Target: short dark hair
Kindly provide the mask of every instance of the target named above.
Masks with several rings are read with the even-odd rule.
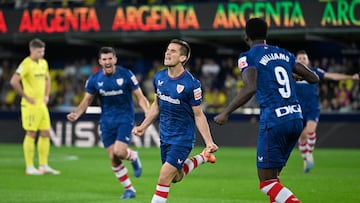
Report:
[[[190,46],[186,41],[178,39],[174,39],[169,42],[171,43],[175,43],[180,45],[181,46],[180,51],[181,55],[183,55],[187,57],[187,58],[183,63],[183,65],[188,61],[191,55],[191,50]]]
[[[302,54],[306,54],[307,56],[307,52],[304,50],[299,50],[297,53],[297,55]]]
[[[110,47],[101,47],[98,53],[98,57],[100,58],[102,53],[103,54],[105,54],[112,53],[115,57],[116,55],[116,50],[115,52],[114,48]]]
[[[267,24],[263,19],[259,18],[250,18],[246,23],[246,35],[252,40],[263,40],[267,38],[267,32],[268,28]]]
[[[29,43],[29,47],[32,48],[44,48],[45,46],[45,42],[44,42],[41,40],[37,38],[32,39]]]

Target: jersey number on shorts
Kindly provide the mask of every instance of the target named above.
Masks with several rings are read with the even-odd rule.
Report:
[[[276,66],[274,70],[275,72],[276,79],[279,85],[283,86],[279,88],[278,89],[278,90],[280,94],[283,98],[289,98],[291,95],[291,91],[289,78],[286,69],[281,66]]]

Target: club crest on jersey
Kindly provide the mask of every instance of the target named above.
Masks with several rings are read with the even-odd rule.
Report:
[[[122,86],[123,82],[124,84],[124,79],[122,78],[120,78],[116,80],[117,84],[120,86]]]
[[[248,57],[244,56],[238,59],[238,66],[240,69],[241,70],[246,67],[248,66],[247,61],[246,62],[247,58]]]
[[[178,93],[181,93],[184,89],[184,85],[181,85],[177,84],[177,88],[176,89]]]

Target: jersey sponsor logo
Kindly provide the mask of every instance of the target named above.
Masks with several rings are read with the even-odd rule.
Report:
[[[194,90],[193,91],[194,96],[195,100],[198,100],[202,98],[202,91],[200,87]]]
[[[157,95],[160,100],[166,101],[173,104],[180,104],[180,100],[178,99],[171,98],[170,96],[165,95],[164,96],[158,88],[157,91]]]
[[[99,90],[100,95],[105,96],[112,96],[119,95],[123,94],[123,90],[119,89],[121,90],[116,90],[106,91],[102,89]]]
[[[98,82],[98,86],[101,87],[103,86],[103,82]]]
[[[120,86],[122,86],[124,82],[124,79],[123,78],[120,78],[116,79],[117,84]]]
[[[41,73],[34,74],[34,77],[37,78],[41,78],[45,77],[45,74]]]
[[[184,90],[184,85],[177,84],[177,85],[176,89],[179,94]]]
[[[301,108],[299,104],[297,104],[293,105],[283,106],[276,109],[275,110],[277,117],[281,117],[289,114],[296,113],[302,113]]]
[[[241,70],[246,67],[248,66],[247,61],[246,62],[247,58],[248,57],[244,56],[238,59],[238,66],[240,69]]]
[[[134,85],[137,85],[138,83],[138,81],[135,75],[134,74],[131,78],[132,81]]]

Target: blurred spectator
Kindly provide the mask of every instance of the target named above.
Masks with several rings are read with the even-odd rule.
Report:
[[[329,65],[328,59],[325,57],[324,56],[321,60],[320,66],[316,66],[314,67],[318,67],[325,70],[326,71],[328,71]]]
[[[205,101],[205,93],[209,104],[209,111],[213,112],[219,109],[218,104],[223,102],[225,94],[225,102],[234,97],[238,91],[242,88],[243,84],[239,70],[236,66],[235,62],[231,57],[217,58],[203,58],[195,56],[186,68],[202,82],[202,87],[204,91],[204,103]],[[54,69],[50,66],[50,72],[52,79],[51,97],[50,98],[49,107],[58,109],[69,106],[75,106],[79,104],[84,88],[85,82],[89,74],[95,71],[99,71],[97,60],[92,60],[89,64],[85,58],[73,61],[63,61],[63,68],[58,68]],[[321,103],[321,108],[322,112],[333,111],[342,111],[358,110],[360,98],[359,93],[359,83],[350,80],[336,81],[324,81],[319,82],[319,96]],[[3,109],[12,109],[19,108],[19,98],[12,90],[9,85],[9,76],[15,69],[17,65],[10,60],[0,60],[0,107]],[[143,69],[141,74],[145,74],[139,80],[145,94],[150,101],[154,99],[153,80],[154,72],[164,68],[162,59],[154,59],[149,66],[139,60],[129,59],[120,60],[124,62],[125,66],[138,70]],[[352,60],[348,58],[340,61],[346,62],[349,67],[352,66],[353,71],[359,70],[360,63],[360,59]],[[258,108],[257,102],[254,96],[244,107],[249,108]],[[346,92],[339,88],[346,86]],[[314,61],[314,64],[320,63],[319,59]],[[214,99],[214,95],[220,95],[219,98]],[[221,61],[220,65],[216,63],[216,60]],[[325,58],[320,59],[325,62]],[[94,105],[98,102],[94,100]],[[144,69],[145,65],[148,68]],[[217,99],[219,101],[213,102]]]
[[[320,111],[323,112],[331,112],[332,110],[330,103],[328,99],[322,99],[320,102]]]
[[[202,78],[202,66],[203,62],[201,57],[195,57],[194,62],[195,63],[191,65],[189,70],[192,75],[196,78],[198,78],[201,82]]]
[[[337,73],[342,73],[343,69],[341,65],[337,62],[335,58],[331,58],[330,61],[329,67],[328,68],[328,72]]]
[[[88,61],[84,58],[80,60],[80,62],[76,76],[77,79],[80,79],[84,77],[87,78],[92,72],[92,66],[87,62]]]
[[[156,72],[165,68],[162,63],[158,60],[154,60],[152,66],[151,70],[148,73],[144,78],[142,82],[142,89],[145,96],[146,96],[150,103],[154,100],[155,96],[155,94],[153,82],[153,78]]]
[[[224,106],[225,106],[227,101],[227,97],[226,93],[215,86],[213,86],[213,87],[209,89],[209,87],[204,93],[204,98],[203,103],[205,111],[209,113],[215,113],[221,111]]]
[[[351,93],[347,88],[345,83],[344,82],[341,86],[335,89],[336,99],[338,104],[340,108],[345,108],[347,109],[351,104]]]
[[[209,87],[213,86],[213,84],[219,73],[221,68],[220,67],[215,61],[214,59],[210,58],[205,58],[201,67],[201,72],[203,77],[203,81],[202,79],[203,84],[201,85],[209,86]]]
[[[226,58],[221,60],[221,67],[216,79],[216,81],[214,85],[218,86],[217,87],[222,89],[223,88],[225,84],[224,83],[226,82],[226,78],[228,78],[228,75],[232,76],[235,68],[237,68],[234,62],[234,59],[230,57],[228,57]]]
[[[66,64],[65,62],[64,73],[64,77],[67,79],[75,78],[77,70],[77,64],[71,62],[67,62]]]

